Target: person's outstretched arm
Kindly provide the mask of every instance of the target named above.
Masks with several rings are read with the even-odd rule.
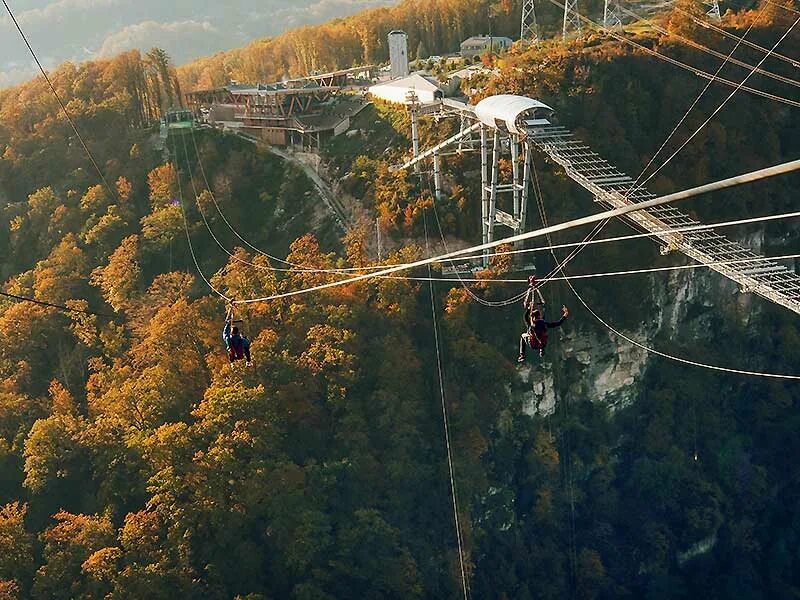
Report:
[[[547,322],[546,325],[549,329],[550,328],[560,327],[568,317],[569,313],[568,309],[564,306],[562,309],[562,316],[559,321],[555,322]]]

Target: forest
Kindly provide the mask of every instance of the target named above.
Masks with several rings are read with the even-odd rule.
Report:
[[[51,78],[100,170],[96,171],[43,79],[0,91],[0,403],[0,598],[213,598],[323,600],[351,598],[459,598],[463,594],[441,406],[445,404],[469,596],[477,599],[796,598],[800,593],[800,445],[798,384],[718,374],[651,357],[617,395],[597,396],[592,367],[628,351],[557,283],[545,289],[549,304],[569,304],[573,314],[527,380],[515,365],[522,309],[480,306],[470,294],[495,302],[520,291],[496,285],[377,279],[247,306],[238,311],[252,343],[254,367],[229,366],[221,335],[226,306],[211,288],[236,299],[268,296],[339,279],[335,269],[375,265],[375,219],[390,251],[389,265],[421,257],[443,237],[475,243],[480,233],[476,156],[450,156],[445,162],[447,199],[435,204],[427,178],[390,169],[410,148],[409,119],[402,109],[377,103],[362,114],[363,139],[334,138],[322,158],[358,207],[352,228],[342,235],[303,172],[259,147],[208,129],[170,136],[162,150],[153,123],[188,90],[237,79],[255,81],[384,58],[385,28],[402,26],[432,52],[446,52],[463,36],[480,31],[481,15],[492,7],[498,31],[513,27],[516,4],[409,0],[400,5],[301,30],[178,68],[159,50],[57,68]],[[628,172],[640,172],[706,81],[606,36],[591,34],[580,39],[512,50],[499,61],[500,75],[484,82],[475,97],[506,92],[538,97],[556,109],[559,119]],[[711,272],[671,278],[657,274],[579,284],[589,303],[634,337],[647,335],[658,348],[705,362],[796,374],[800,329],[793,313],[737,291]],[[800,118],[795,110],[742,91],[650,184],[655,192],[673,191],[800,156]],[[797,176],[747,186],[688,205],[693,215],[709,221],[796,210]],[[574,273],[675,263],[647,239],[628,246],[605,244],[570,263]],[[542,190],[552,223],[597,210],[556,166],[538,158]],[[792,7],[727,13],[722,26],[768,47],[792,24]],[[648,29],[626,36],[713,73],[720,62]],[[800,229],[780,223],[735,233],[773,255],[797,245]],[[673,12],[661,16],[664,25],[727,52],[733,46]],[[536,380],[546,380],[557,398],[552,412],[530,411],[526,398]],[[731,90],[713,86],[687,121],[686,131],[699,125]],[[481,276],[493,280],[516,272],[512,261],[497,259]],[[751,84],[786,97],[794,91],[758,75]],[[454,124],[423,122],[423,146]],[[771,58],[764,67],[791,77],[792,67]],[[731,64],[723,73],[732,79],[747,72]],[[742,60],[761,60],[753,49],[741,49]],[[798,48],[796,31],[782,51]],[[617,223],[607,233],[630,232]]]
[[[519,17],[522,4],[521,0],[406,0],[394,6],[373,9],[323,24],[294,29],[276,37],[257,40],[244,48],[223,52],[185,64],[178,70],[185,89],[208,89],[225,85],[231,80],[254,83],[280,81],[285,77],[298,76],[367,64],[377,64],[388,60],[387,33],[399,28],[407,33],[410,59],[426,58],[431,54],[457,52],[462,41],[473,35],[488,34],[508,36],[517,39],[519,32]],[[539,7],[539,21],[543,32],[551,33],[560,28],[560,17],[557,8]],[[586,5],[592,11],[602,10],[602,2],[591,0]]]

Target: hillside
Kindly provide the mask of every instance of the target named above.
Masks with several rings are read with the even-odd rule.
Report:
[[[392,0],[301,0],[289,3],[279,0],[264,0],[256,6],[243,0],[227,0],[224,5],[198,7],[190,3],[160,2],[156,0],[139,0],[135,2],[120,2],[116,0],[85,0],[81,1],[44,0],[31,2],[8,2],[10,8],[49,69],[66,61],[77,63],[94,59],[108,59],[120,53],[134,49],[145,50],[156,45],[164,49],[180,64],[218,51],[238,47],[252,39],[275,35],[304,25],[321,23],[370,8],[390,4]],[[36,75],[36,66],[30,62],[27,52],[3,6],[0,16],[0,88],[21,83]]]
[[[281,35],[256,41],[244,48],[222,53],[184,65],[178,70],[185,89],[206,89],[227,84],[231,80],[254,83],[279,81],[285,77],[307,75],[314,71],[331,71],[356,65],[373,64],[388,61],[387,33],[395,29],[405,30],[409,37],[409,51],[412,58],[417,58],[420,50],[425,58],[431,53],[457,52],[461,41],[472,35],[486,33],[487,22],[491,23],[494,34],[518,36],[520,4],[518,0],[497,2],[492,0],[404,0],[396,6],[372,9],[321,25],[298,28]]]
[[[540,363],[514,365],[522,323],[520,306],[484,307],[457,283],[378,279],[244,306],[236,313],[252,343],[254,366],[229,365],[220,335],[227,306],[209,288],[236,299],[272,296],[341,278],[333,269],[374,265],[376,219],[393,263],[421,257],[441,235],[467,245],[479,240],[479,162],[475,154],[445,158],[446,201],[434,207],[427,179],[389,170],[410,148],[409,116],[399,108],[376,103],[358,116],[359,136],[334,138],[321,155],[339,190],[355,202],[353,228],[342,236],[302,170],[238,138],[206,129],[170,136],[162,153],[155,130],[143,127],[164,104],[153,91],[201,86],[226,78],[269,80],[288,72],[343,66],[366,58],[358,47],[346,58],[348,34],[314,50],[318,60],[302,66],[279,49],[299,38],[371,24],[374,44],[398,14],[439,27],[425,45],[471,31],[465,13],[483,10],[484,3],[457,3],[463,30],[438,12],[446,2],[411,2],[292,34],[181,69],[160,71],[137,53],[56,71],[54,80],[109,185],[105,188],[40,80],[0,93],[1,291],[40,302],[0,302],[0,598],[217,598],[322,600],[336,598],[460,598],[461,581],[441,409],[445,400],[468,582],[473,598],[789,598],[800,594],[798,540],[798,384],[718,374],[649,356],[609,333],[558,283],[545,288],[548,305],[573,310]],[[706,82],[606,36],[591,35],[577,41],[508,52],[499,75],[481,83],[477,94],[514,93],[540,98],[556,109],[559,120],[628,172],[639,174]],[[693,270],[575,282],[591,306],[626,333],[651,346],[706,363],[796,374],[800,332],[795,315],[737,290],[712,272]],[[800,156],[798,110],[739,92],[713,122],[651,182],[654,191],[673,191]],[[797,175],[698,199],[686,208],[710,222],[796,210]],[[649,239],[594,247],[570,263],[571,274],[674,264]],[[538,156],[535,161],[551,223],[598,210],[554,165]],[[726,230],[769,255],[792,252],[800,234],[792,221]],[[789,24],[779,10],[754,23],[756,11],[727,15],[723,26],[769,48]],[[720,62],[644,27],[629,38],[713,73]],[[714,86],[694,109],[681,132],[694,131],[730,92]],[[661,22],[727,52],[726,42],[670,13]],[[487,282],[469,289],[482,300],[501,301],[521,290]],[[425,121],[421,131],[424,146],[455,125]],[[497,260],[484,277],[517,276],[510,261]],[[794,90],[756,76],[751,84],[787,97]],[[764,66],[791,78],[793,68],[770,59]],[[545,273],[553,264],[542,252],[536,266]],[[754,64],[760,56],[742,49],[741,58]],[[722,73],[732,79],[744,72],[731,65]],[[441,397],[436,359],[441,359],[444,383]],[[612,222],[606,235],[630,233]],[[583,230],[553,241],[581,240]]]

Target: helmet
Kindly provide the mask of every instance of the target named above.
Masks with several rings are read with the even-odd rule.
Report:
[[[537,279],[535,275],[532,275],[528,277],[528,281],[529,287],[535,287],[538,283]]]

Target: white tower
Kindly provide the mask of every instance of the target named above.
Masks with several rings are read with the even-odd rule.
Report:
[[[408,38],[405,32],[398,30],[393,30],[388,35],[389,51],[390,65],[391,63],[390,75],[392,79],[402,78],[409,75],[408,46]]]

